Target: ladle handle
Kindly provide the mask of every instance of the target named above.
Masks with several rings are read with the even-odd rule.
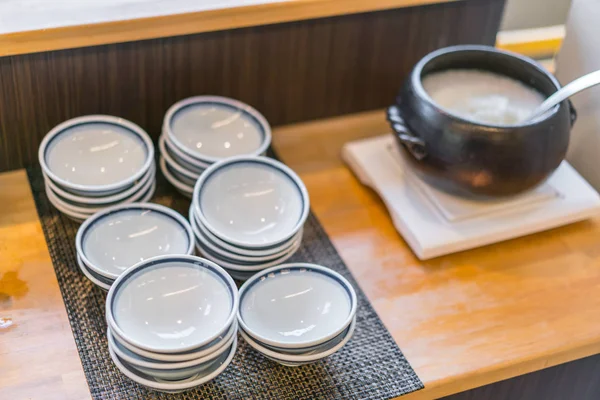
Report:
[[[544,114],[563,101],[568,98],[579,92],[597,85],[600,84],[600,70],[582,76],[566,85],[546,99],[533,113],[530,119],[534,119]]]

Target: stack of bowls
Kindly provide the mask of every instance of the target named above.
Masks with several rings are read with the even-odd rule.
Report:
[[[221,373],[232,360],[237,347],[237,323],[235,317],[238,305],[238,292],[233,280],[222,268],[207,260],[193,256],[159,256],[139,263],[124,272],[115,282],[108,293],[106,305],[106,314],[110,355],[119,370],[137,383],[159,391],[178,392],[206,383]]]
[[[76,236],[76,248],[79,267],[86,277],[102,289],[108,290],[115,280],[128,268],[139,262],[156,256],[165,255],[194,254],[194,239],[193,232],[187,220],[175,211],[161,205],[148,203],[132,203],[109,208],[92,216],[81,225]]]
[[[202,172],[212,164],[229,157],[240,155],[264,155],[271,142],[271,129],[265,118],[256,110],[250,106],[236,100],[217,96],[199,96],[183,100],[173,105],[165,115],[161,137],[159,139],[159,148],[161,156],[159,162],[161,170],[166,178],[176,189],[187,197],[191,197],[194,185]]]
[[[300,247],[303,231],[303,227],[309,212],[309,197],[304,184],[296,174],[282,163],[266,157],[237,156],[227,159],[213,165],[204,172],[195,185],[189,217],[195,235],[197,250],[205,257],[219,264],[236,279],[244,280],[263,269],[278,265],[290,258]]]
[[[64,122],[52,129],[44,138],[39,149],[39,161],[42,168],[49,201],[60,211],[69,217],[80,222],[102,209],[115,205],[140,201],[148,201],[153,195],[155,188],[155,176],[154,147],[148,134],[138,126],[126,120],[112,116],[92,115],[72,119]]]
[[[314,362],[330,355],[342,348],[352,337],[356,323],[357,298],[354,290],[347,280],[332,270],[318,265],[297,263],[278,266],[265,270],[251,278],[241,286],[239,293],[238,321],[241,335],[250,346],[268,358],[287,366],[296,366]]]

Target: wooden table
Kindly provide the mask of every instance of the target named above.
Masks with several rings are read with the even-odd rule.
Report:
[[[355,276],[394,338],[425,385],[425,389],[402,398],[410,400],[440,397],[595,354],[600,351],[600,218],[490,246],[423,262],[416,259],[392,225],[385,208],[377,196],[360,184],[339,159],[340,147],[346,141],[388,132],[382,111],[275,129],[274,146],[284,161],[300,174],[310,192],[312,207],[344,260]],[[0,399],[89,399],[89,393],[34,205],[25,172],[18,171],[0,175],[0,318],[12,318],[12,326],[0,329]]]

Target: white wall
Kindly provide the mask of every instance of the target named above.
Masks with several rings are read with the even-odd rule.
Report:
[[[566,20],[571,0],[507,0],[501,30],[506,30],[523,29],[564,24]]]

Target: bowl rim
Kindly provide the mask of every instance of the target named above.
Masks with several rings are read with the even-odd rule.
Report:
[[[127,190],[106,196],[96,197],[87,197],[74,194],[64,190],[48,177],[44,175],[45,181],[56,194],[63,198],[74,202],[93,205],[94,204],[99,204],[114,203],[126,198],[137,192],[148,180],[155,176],[156,170],[155,162],[153,163],[150,169],[137,181],[129,188]]]
[[[227,267],[223,267],[230,275],[235,280],[241,282],[245,282],[250,277],[256,273],[256,271],[241,271],[230,269],[225,268]]]
[[[111,285],[109,285],[105,283],[100,281],[96,278],[90,273],[82,262],[79,256],[77,256],[77,263],[79,268],[88,280],[103,290],[107,292],[110,288]]]
[[[58,194],[54,193],[46,180],[45,185],[46,192],[52,192],[56,202],[66,209],[79,213],[91,213],[91,215],[101,212],[110,207],[144,201],[142,200],[148,197],[148,195],[152,190],[152,188],[155,183],[153,179],[150,179],[145,182],[143,186],[136,188],[139,189],[129,197],[121,200],[116,204],[104,206],[91,203],[89,208],[72,204],[65,200],[60,198]]]
[[[86,220],[93,215],[93,212],[87,213],[82,213],[76,212],[67,208],[60,203],[56,201],[57,198],[55,194],[51,192],[46,192],[46,196],[47,196],[50,203],[60,212],[72,218],[79,219],[82,224]]]
[[[134,346],[118,336],[118,334],[111,330],[111,333],[115,339],[117,341],[124,347],[133,352],[147,358],[153,358],[159,361],[170,363],[174,363],[188,361],[211,354],[221,348],[224,339],[228,339],[228,337],[237,335],[238,327],[237,321],[234,321],[227,331],[221,336],[198,349],[189,352],[168,354],[151,352]]]
[[[167,134],[163,131],[160,137],[164,137],[165,147],[166,150],[171,150],[176,157],[193,166],[199,169],[205,169],[209,167],[213,162],[204,161],[196,159],[190,156],[182,151],[175,145]]]
[[[78,264],[81,268],[85,268],[86,271],[93,277],[98,281],[110,286],[114,281],[113,279],[109,278],[108,278],[97,273],[91,269],[82,261],[80,256],[76,255],[77,260]]]
[[[355,317],[348,327],[348,332],[340,342],[331,348],[321,352],[309,355],[292,355],[280,353],[262,346],[257,340],[253,339],[252,336],[242,329],[239,332],[246,342],[250,346],[260,353],[268,357],[271,357],[278,360],[289,362],[307,362],[316,361],[325,357],[327,357],[336,352],[346,345],[346,344],[353,336],[357,322]]]
[[[235,337],[230,349],[228,356],[222,364],[212,372],[196,379],[188,379],[183,382],[174,381],[172,382],[160,382],[140,376],[132,371],[123,364],[111,347],[109,347],[109,352],[112,360],[118,369],[126,376],[137,383],[150,388],[158,390],[184,390],[192,388],[208,382],[212,380],[222,373],[230,364],[236,352],[238,342],[237,337]]]
[[[227,269],[242,272],[257,272],[269,268],[280,265],[290,259],[297,251],[300,248],[301,244],[296,245],[291,248],[289,252],[274,260],[267,262],[260,262],[255,265],[245,265],[235,264],[215,256],[208,253],[200,246],[196,245],[197,251],[204,257],[218,264]]]
[[[183,145],[174,134],[171,128],[171,121],[176,114],[183,109],[192,105],[202,103],[214,103],[224,105],[232,108],[236,108],[245,113],[255,120],[260,125],[263,135],[263,139],[259,147],[253,151],[244,155],[258,155],[266,151],[271,144],[272,136],[270,125],[264,116],[257,110],[251,106],[238,100],[222,96],[206,95],[201,96],[195,96],[184,99],[177,102],[170,107],[164,117],[162,130],[168,135],[171,142],[183,152],[194,159],[211,163],[217,162],[227,158],[211,156],[193,152]]]
[[[294,241],[298,240],[302,240],[304,228],[303,227],[293,236],[288,240],[270,247],[268,247],[257,249],[251,249],[235,246],[217,237],[201,224],[195,216],[195,212],[193,210],[193,204],[191,204],[189,213],[190,223],[196,225],[192,225],[192,229],[195,226],[201,231],[203,235],[210,239],[214,243],[231,252],[243,255],[260,256],[269,255],[276,250],[279,253],[283,253],[292,246]]]
[[[333,338],[343,332],[352,322],[357,312],[358,302],[356,293],[349,281],[340,274],[327,267],[310,263],[287,263],[262,270],[247,280],[239,289],[239,301],[237,313],[237,317],[240,328],[257,340],[272,346],[283,348],[294,348],[294,349],[319,345]],[[337,282],[348,294],[350,298],[350,310],[348,315],[341,326],[331,333],[320,338],[302,342],[290,343],[284,343],[275,341],[265,337],[253,331],[244,321],[241,311],[245,295],[250,288],[255,284],[260,282],[268,275],[290,271],[293,270],[308,270],[328,276]]]
[[[182,353],[197,349],[211,342],[224,334],[229,328],[236,316],[239,300],[239,296],[236,284],[228,273],[221,267],[210,260],[193,255],[163,255],[150,258],[138,263],[126,270],[116,279],[108,293],[106,301],[106,320],[112,331],[117,333],[120,338],[136,347],[152,352],[164,354]],[[146,268],[158,265],[173,262],[181,262],[212,271],[221,279],[231,294],[232,300],[231,309],[222,327],[212,335],[196,343],[188,345],[184,347],[173,349],[157,349],[140,342],[128,336],[117,324],[112,311],[115,297],[123,283],[139,272]]]
[[[86,266],[95,272],[110,279],[116,280],[119,275],[105,271],[90,261],[84,251],[83,242],[88,231],[94,224],[109,216],[123,212],[134,210],[150,210],[171,218],[173,220],[180,225],[187,235],[188,243],[186,254],[192,254],[194,250],[195,240],[194,234],[188,221],[178,212],[168,207],[159,204],[144,202],[133,202],[135,203],[122,204],[110,207],[94,214],[85,221],[79,228],[76,235],[75,243],[76,251]]]
[[[277,259],[287,254],[290,250],[298,241],[301,242],[303,233],[303,229],[300,230],[297,235],[290,239],[290,244],[281,250],[277,249],[277,251],[271,254],[259,255],[249,255],[232,252],[224,248],[213,242],[211,238],[202,231],[193,215],[193,210],[190,211],[189,221],[195,236],[197,247],[200,242],[211,251],[233,261],[236,260],[243,262],[258,263],[272,261]]]
[[[107,327],[107,337],[108,345],[113,347],[115,352],[121,359],[134,366],[151,369],[168,371],[189,368],[198,366],[214,360],[227,351],[235,339],[235,334],[231,335],[221,342],[217,343],[218,347],[215,351],[191,360],[172,362],[168,362],[157,360],[154,362],[138,359],[123,352],[124,351],[118,347],[122,345],[113,335],[110,327]]]
[[[534,126],[542,121],[546,120],[555,115],[558,111],[560,104],[541,116],[531,120],[526,120],[525,123],[518,124],[494,125],[481,123],[473,120],[467,119],[450,112],[436,103],[429,95],[422,84],[422,76],[423,70],[428,63],[441,56],[452,53],[469,52],[476,52],[500,55],[513,58],[538,71],[547,77],[557,90],[561,89],[561,85],[555,77],[534,60],[516,53],[483,45],[457,45],[442,48],[431,52],[418,61],[410,74],[410,81],[417,96],[438,112],[446,117],[457,121],[463,123],[476,126],[482,129],[493,130],[511,129]]]
[[[154,160],[154,146],[152,141],[148,134],[138,125],[123,118],[113,116],[94,114],[73,118],[63,122],[56,126],[46,134],[41,143],[38,152],[38,159],[44,173],[46,175],[56,183],[63,187],[83,192],[103,192],[115,190],[122,188],[134,183],[147,172]],[[130,131],[139,137],[144,145],[147,152],[145,161],[141,168],[129,177],[120,181],[104,185],[93,185],[77,184],[69,182],[59,177],[51,170],[46,162],[46,153],[48,146],[52,140],[74,126],[97,122],[110,124],[122,127]]]
[[[159,158],[159,166],[161,171],[163,175],[171,185],[173,185],[177,189],[186,193],[193,195],[193,187],[186,184],[175,178],[172,173],[168,171],[168,167],[165,160],[162,154]]]
[[[171,167],[178,172],[187,177],[191,179],[196,180],[200,177],[201,172],[197,172],[191,171],[187,169],[175,161],[171,156],[167,150],[165,146],[165,139],[164,135],[161,135],[158,140],[158,143],[160,154],[165,161],[167,165]]]
[[[293,170],[282,163],[269,157],[259,156],[236,156],[224,160],[214,164],[207,168],[197,181],[192,196],[192,205],[194,208],[194,214],[199,220],[202,225],[215,236],[219,237],[233,245],[253,249],[258,249],[277,245],[286,241],[296,234],[303,226],[308,216],[310,209],[310,199],[305,185],[300,178]],[[199,200],[204,186],[214,173],[222,169],[225,169],[235,164],[242,164],[245,163],[253,163],[266,165],[270,168],[277,169],[285,175],[295,184],[299,191],[302,202],[302,209],[298,220],[292,230],[283,236],[272,242],[259,244],[246,242],[229,237],[221,233],[210,224],[202,211]]]

